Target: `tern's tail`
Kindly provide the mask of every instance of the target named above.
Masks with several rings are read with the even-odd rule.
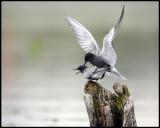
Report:
[[[114,79],[121,80],[127,80],[123,75],[122,76],[114,66],[111,71],[112,72],[106,72],[107,75],[113,77]]]

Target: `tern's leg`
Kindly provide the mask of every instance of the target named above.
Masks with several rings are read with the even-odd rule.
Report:
[[[101,78],[102,80],[104,78],[105,74],[105,72],[104,72]]]
[[[91,77],[96,73],[98,68],[96,68],[92,74]]]
[[[89,77],[87,78],[92,81],[92,80],[96,80],[96,78],[93,78],[92,75]]]
[[[94,75],[96,73],[98,68],[96,68],[93,73]]]
[[[96,83],[99,79],[98,78],[94,80],[96,80]]]
[[[107,72],[111,72],[111,66],[109,65],[105,65],[104,67]]]
[[[100,79],[96,78],[92,78],[92,80],[98,81]]]

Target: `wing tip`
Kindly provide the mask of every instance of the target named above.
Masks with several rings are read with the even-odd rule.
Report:
[[[125,77],[121,78],[121,80],[125,81],[129,80]]]
[[[70,21],[69,20],[71,17],[67,15],[65,15],[64,18],[66,21]]]
[[[125,7],[125,5],[123,5],[122,9],[122,13],[121,14],[123,18]]]
[[[125,5],[123,5],[122,9],[122,13],[121,14],[123,18],[125,7]]]
[[[125,5],[124,4],[122,10],[126,9],[125,8]]]
[[[73,18],[67,15],[65,15],[64,18],[68,25],[72,28],[73,28],[72,24],[73,20]]]
[[[120,74],[119,74],[118,78],[119,76],[119,80],[126,81],[127,79],[127,78]]]

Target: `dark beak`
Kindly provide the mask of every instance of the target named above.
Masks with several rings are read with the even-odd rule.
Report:
[[[86,65],[87,61],[85,61],[84,66]]]
[[[77,71],[79,72],[75,73],[75,75],[79,74],[81,72]]]
[[[74,74],[76,75],[80,73],[80,72],[79,71]],[[79,70],[77,69],[72,69],[75,70]]]

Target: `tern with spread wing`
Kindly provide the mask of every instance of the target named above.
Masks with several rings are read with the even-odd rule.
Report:
[[[99,47],[91,33],[82,25],[79,22],[72,18],[68,16],[65,17],[66,20],[69,25],[73,30],[78,41],[82,49],[86,52],[85,58],[84,61],[85,59],[84,67],[88,61],[89,62],[96,67],[93,73],[93,74],[97,73],[97,69],[102,68],[104,68],[106,71],[107,75],[119,80],[126,80],[126,78],[118,72],[118,71],[115,67],[116,62],[117,60],[117,56],[114,48],[112,42],[117,33],[122,22],[122,20],[124,13],[124,5],[120,16],[117,22],[113,28],[106,34],[103,40],[103,44],[102,51]]]

